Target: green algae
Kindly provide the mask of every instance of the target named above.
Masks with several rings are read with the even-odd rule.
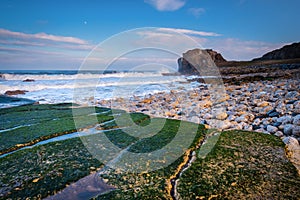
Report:
[[[198,158],[186,172],[181,176],[177,190],[182,199],[207,199],[211,198],[218,199],[300,199],[299,189],[300,179],[295,168],[288,160],[285,155],[284,149],[284,145],[280,139],[274,136],[259,133],[240,131],[228,131],[222,133],[217,143],[209,154],[204,159]]]

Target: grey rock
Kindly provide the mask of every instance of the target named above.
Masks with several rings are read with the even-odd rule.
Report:
[[[300,124],[300,114],[298,115],[296,115],[293,120],[293,124],[299,126]]]
[[[277,131],[274,135],[278,137],[282,137],[284,135],[281,131]]]
[[[298,98],[299,97],[299,93],[296,91],[292,91],[288,92],[285,96],[285,98],[290,99]]]
[[[262,121],[258,118],[256,118],[253,122],[252,124],[255,125],[259,125],[261,122]]]
[[[266,129],[261,128],[254,131],[267,134],[271,134],[265,130]]]
[[[272,117],[279,117],[280,115],[280,113],[275,111],[276,112],[272,112],[267,116]]]
[[[267,126],[267,131],[271,133],[272,134],[276,133],[278,130],[278,128],[274,126],[270,125]]]
[[[193,116],[190,121],[194,123],[200,123],[200,121],[199,117],[195,116]]]
[[[282,124],[279,122],[274,122],[276,123],[272,123],[272,126],[278,127]]]
[[[208,113],[206,113],[205,115],[204,113],[203,119],[211,119],[212,117],[212,115]]]
[[[300,126],[294,126],[292,131],[292,135],[296,137],[300,137]]]
[[[280,117],[277,119],[277,122],[283,123],[281,124],[283,125],[292,123],[292,119],[293,121],[292,116],[288,115]]]
[[[227,120],[232,121],[234,121],[236,117],[233,115],[229,115],[231,116],[228,116]]]
[[[208,123],[210,127],[223,130],[225,129],[229,129],[231,127],[231,123],[227,120],[219,120],[213,119],[211,120],[207,120]]]
[[[253,131],[253,129],[252,125],[248,125],[248,123],[245,127],[244,125],[244,130],[251,131]]]
[[[300,100],[299,100],[295,102],[294,101],[293,107],[294,105],[294,112],[299,113],[300,113]]]
[[[283,131],[285,135],[291,135],[293,130],[293,125],[291,124],[287,124],[284,126],[284,130]]]
[[[297,139],[293,137],[284,137],[282,141],[286,144],[290,144],[299,145],[299,143]]]

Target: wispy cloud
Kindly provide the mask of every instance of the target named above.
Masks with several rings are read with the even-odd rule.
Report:
[[[68,37],[43,33],[29,34],[20,32],[16,32],[4,29],[0,29],[0,45],[3,45],[7,46],[9,45],[14,46],[18,46],[23,47],[21,46],[43,47],[53,47],[62,49],[79,50],[91,50],[94,46],[93,44],[89,44],[89,42],[75,37]]]
[[[42,62],[44,66],[62,67],[61,65],[67,65],[68,62],[73,65],[75,62],[78,67],[85,56],[93,49],[95,45],[85,40],[79,38],[67,36],[54,35],[45,33],[37,33],[33,34],[18,32],[13,31],[4,29],[0,29],[0,68],[5,67],[19,67],[22,62],[26,67],[39,66]]]
[[[217,33],[211,32],[199,31],[187,29],[183,29],[169,28],[160,28],[157,30],[165,31],[176,32],[189,35],[205,36],[220,36],[222,35]]]
[[[151,5],[159,11],[174,11],[179,9],[185,5],[186,1],[184,0],[145,0],[145,2]]]
[[[203,14],[205,13],[205,9],[203,8],[189,8],[188,11],[189,13],[197,18],[198,18]]]
[[[53,35],[44,33],[29,34],[20,32],[15,32],[8,30],[4,29],[0,29],[0,37],[4,37],[20,39],[27,39],[44,40],[56,42],[60,42],[78,44],[87,44],[87,41],[77,38],[73,37],[69,37]]]

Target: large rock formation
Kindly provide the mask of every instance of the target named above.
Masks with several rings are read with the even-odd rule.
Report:
[[[208,72],[206,71],[207,67],[215,66],[227,62],[220,53],[216,52],[211,49],[207,49],[203,50],[199,49],[192,49],[194,50],[190,50],[185,53],[183,53],[183,57],[179,58],[178,60],[178,64],[179,68],[178,71],[183,74],[198,74],[202,72],[204,73],[204,74]]]
[[[295,43],[288,45],[285,46],[279,49],[277,49],[268,53],[267,53],[260,58],[253,59],[253,61],[266,60],[276,60],[291,59],[300,58],[300,41],[299,43]]]

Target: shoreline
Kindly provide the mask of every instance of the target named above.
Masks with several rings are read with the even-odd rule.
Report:
[[[114,102],[106,101],[107,107],[112,109],[120,107],[124,110],[125,108],[130,109],[130,112],[138,112],[148,114],[152,116],[162,116],[174,119],[179,118],[186,121],[194,121],[199,124],[203,123],[208,128],[214,128],[214,125],[222,126],[228,124],[238,127],[242,124],[240,131],[233,127],[227,129],[223,127],[223,130],[235,129],[234,131],[221,133],[224,140],[227,133],[229,133],[238,139],[234,140],[240,142],[244,140],[254,145],[260,146],[254,143],[259,138],[266,140],[264,145],[259,148],[266,148],[265,152],[257,148],[257,155],[266,156],[267,162],[272,164],[272,156],[280,157],[280,162],[283,167],[277,172],[278,168],[274,167],[274,172],[278,178],[282,177],[287,178],[286,174],[295,172],[293,178],[297,179],[297,170],[288,161],[287,156],[294,165],[298,158],[294,156],[297,149],[289,148],[289,145],[284,150],[284,145],[279,138],[273,137],[276,133],[264,134],[260,134],[244,131],[247,124],[252,123],[258,118],[261,123],[261,128],[268,127],[267,122],[272,123],[274,118],[278,121],[283,115],[287,117],[289,122],[294,126],[299,126],[293,124],[298,112],[296,109],[299,101],[299,80],[291,80],[287,79],[285,80],[265,81],[249,82],[244,85],[237,85],[225,84],[225,88],[229,93],[220,103],[216,105],[211,102],[207,85],[202,85],[197,89],[179,92],[173,91],[169,93],[161,93],[153,95],[149,95],[142,98],[131,98],[132,102],[127,102],[123,99],[119,98]],[[76,171],[77,167],[70,170],[67,175],[63,174],[64,168],[71,167],[64,163],[60,156],[66,153],[61,154],[56,158],[52,152],[57,149],[56,145],[59,144],[69,148],[62,147],[61,150],[76,149],[78,148],[73,146],[75,140],[82,145],[78,139],[74,138],[69,140],[61,141],[43,145],[37,148],[18,152],[13,156],[9,156],[1,159],[8,161],[17,156],[23,155],[28,159],[34,162],[38,161],[38,165],[47,165],[50,161],[61,163],[62,167],[60,172],[54,172],[59,180],[63,177],[65,182],[60,186],[59,190],[55,190],[54,193],[50,190],[46,193],[44,193],[45,197],[54,195],[57,191],[61,191],[71,183],[77,182],[77,178],[81,178],[85,176],[99,168],[100,164],[94,165],[90,165],[86,168],[82,166],[85,175],[82,174],[75,179],[70,179],[72,170]],[[128,174],[119,174],[115,179],[114,172],[106,174],[103,178],[108,179],[107,183],[120,188],[122,190],[117,190],[110,193],[99,196],[99,199],[116,195],[130,196],[132,192],[141,192],[146,195],[151,195],[148,191],[147,187],[142,184],[142,181],[127,185]],[[189,176],[187,181],[187,173],[196,173],[195,166],[202,162],[202,159],[198,159],[192,164],[192,168],[187,169],[180,178],[173,180],[178,181],[179,185],[173,186],[179,189],[179,195],[187,196],[192,194],[186,194],[182,189],[183,185],[190,182],[194,183],[193,176]],[[42,175],[36,174],[31,178],[27,179],[32,182],[34,187],[44,187],[43,184],[49,184],[46,180],[54,175],[50,174],[46,174]],[[270,107],[275,106],[276,110],[280,103],[275,101],[275,97],[281,104],[285,106],[285,112],[279,113],[279,117],[271,117],[269,115],[275,112],[279,112],[279,109],[273,112],[269,112]],[[280,129],[278,125],[278,133],[281,131],[283,135],[282,138],[285,142],[289,142],[296,145],[291,147],[298,147],[299,144],[296,138],[285,135],[285,132]],[[246,161],[254,168],[245,169],[248,173],[255,168],[264,173],[265,166],[256,166],[256,161],[249,155],[252,158]],[[73,108],[71,104],[56,105],[50,106],[48,108],[54,108],[60,112],[64,112]],[[215,116],[212,112],[213,107],[223,105],[227,110]],[[228,141],[222,145],[217,145],[218,148],[235,148],[230,145],[230,136]],[[168,178],[175,174],[177,167],[170,171],[166,177],[162,176],[162,180],[169,180]],[[20,189],[32,186],[26,184],[20,187],[18,185],[16,189],[12,194],[17,195]],[[159,172],[155,172],[149,176],[150,182],[152,181],[152,177],[160,177]],[[247,121],[238,123],[236,119],[243,116]],[[231,185],[224,185],[224,187],[236,187],[237,182],[232,182]],[[277,96],[267,95],[276,93],[277,89],[282,91]],[[134,177],[144,181],[144,174]],[[9,185],[6,191],[13,191],[14,186]],[[2,164],[14,164],[19,159],[14,159],[13,161]],[[111,129],[116,124],[108,124],[106,128]],[[69,155],[69,159],[74,157],[74,162],[77,162],[77,158],[73,155]],[[210,114],[211,118],[201,120],[204,116],[209,117],[209,116],[204,114]],[[255,112],[253,120],[248,112]],[[108,108],[96,108],[100,109],[102,114]],[[274,139],[278,144],[269,146]],[[280,154],[277,153],[278,149],[276,145],[280,145]],[[164,191],[160,191],[160,194],[166,195],[165,190],[163,186]],[[38,158],[32,159],[27,157],[33,155]],[[180,166],[181,161],[171,166]],[[36,107],[47,107],[47,105],[36,105]],[[173,123],[179,123],[179,121],[167,120]],[[21,110],[26,107],[14,108],[17,110]],[[260,115],[262,110],[267,113],[264,115]],[[273,155],[265,154],[270,152],[271,147]],[[80,108],[84,109],[83,105],[76,105]],[[284,170],[287,164],[290,170]],[[251,98],[257,95],[261,96],[258,98]],[[248,107],[240,106],[248,103]],[[134,120],[135,122],[142,123],[143,121]],[[248,147],[242,151],[248,152]],[[25,152],[34,152],[32,155]],[[137,191],[136,188],[145,188]],[[152,187],[157,189],[156,184]],[[272,121],[267,119],[265,118],[272,118]],[[271,130],[269,126],[266,131]],[[171,130],[167,135],[172,134]],[[120,138],[122,143],[124,138]],[[197,172],[202,169],[197,168]],[[171,125],[173,128],[178,126]],[[252,93],[247,90],[253,90]],[[230,111],[236,113],[227,113]],[[161,140],[152,140],[154,142]],[[235,165],[239,167],[240,163]],[[19,176],[23,178],[23,175],[17,175]],[[160,182],[165,185],[166,182]],[[272,182],[275,186],[277,183]],[[65,123],[64,119],[61,123]],[[39,150],[43,148],[43,152]],[[213,163],[216,159],[212,159]],[[238,157],[236,161],[239,162]],[[246,177],[247,173],[243,175]],[[258,179],[254,178],[255,180],[259,181]],[[290,115],[291,119],[287,116]],[[45,154],[47,151],[47,157]],[[280,124],[288,125],[283,123]],[[263,100],[258,100],[260,98]],[[101,106],[98,101],[99,106]],[[110,113],[105,113],[105,115]]]

